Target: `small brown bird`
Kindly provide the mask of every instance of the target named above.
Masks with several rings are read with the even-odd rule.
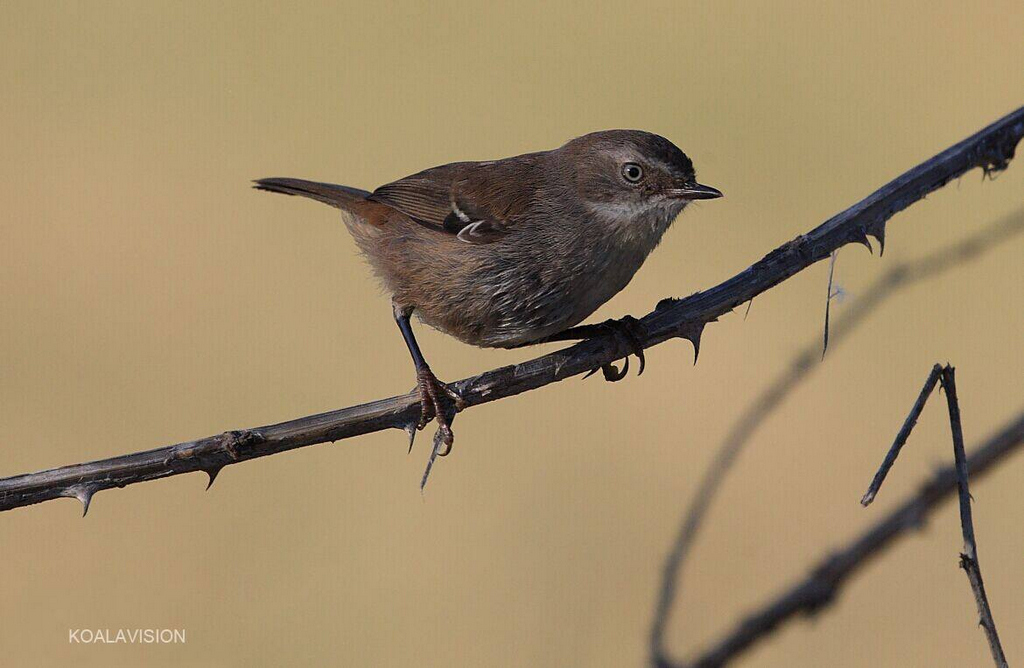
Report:
[[[467,343],[479,346],[509,348],[548,341],[582,339],[610,328],[635,341],[637,321],[630,318],[594,326],[574,327],[626,286],[675,218],[691,200],[721,198],[719,190],[697,183],[692,162],[679,148],[661,136],[637,130],[608,130],[576,138],[557,149],[484,162],[461,162],[435,167],[382,186],[371,192],[350,187],[288,178],[270,178],[254,181],[257,189],[311,198],[341,209],[346,226],[393,298],[393,314],[414,361],[421,404],[420,430],[436,416],[446,455],[453,441],[450,422],[461,401],[455,392],[435,377],[422,354],[411,329],[410,317],[414,312],[424,322]],[[620,371],[605,366],[605,378],[617,381],[629,366]],[[643,370],[642,346],[633,347]]]

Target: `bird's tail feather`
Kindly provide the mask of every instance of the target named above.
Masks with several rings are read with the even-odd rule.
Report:
[[[370,194],[366,191],[346,186],[309,181],[300,179],[271,177],[254,181],[254,188],[265,191],[307,197],[340,209],[350,211],[358,208]]]

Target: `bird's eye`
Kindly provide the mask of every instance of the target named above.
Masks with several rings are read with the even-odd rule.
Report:
[[[623,177],[630,183],[637,183],[643,178],[643,171],[640,165],[631,162],[623,165],[622,172]]]

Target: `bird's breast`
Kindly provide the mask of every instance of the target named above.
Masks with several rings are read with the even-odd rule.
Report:
[[[565,330],[583,321],[627,285],[657,244],[672,218],[661,220],[634,221],[647,228],[639,232],[624,226],[611,232],[603,225],[572,235],[550,235],[541,243],[513,242],[507,260],[491,268],[491,275],[483,279],[492,298],[493,327],[484,332],[480,345],[508,347],[524,344]]]
[[[598,220],[574,226],[517,224],[513,232],[500,241],[488,244],[466,244],[451,236],[439,241],[437,232],[414,225],[373,230],[388,235],[382,242],[361,246],[398,303],[412,306],[422,321],[465,342],[483,347],[513,347],[530,343],[577,325],[627,285],[665,231],[658,220],[634,221],[646,227],[646,235],[626,227],[610,228]]]

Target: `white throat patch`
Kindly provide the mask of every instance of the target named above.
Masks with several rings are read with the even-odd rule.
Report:
[[[652,239],[651,248],[656,245],[665,231],[687,204],[686,200],[663,199],[639,203],[635,202],[587,202],[586,206],[591,215],[608,227],[614,230],[627,239],[634,240]]]

